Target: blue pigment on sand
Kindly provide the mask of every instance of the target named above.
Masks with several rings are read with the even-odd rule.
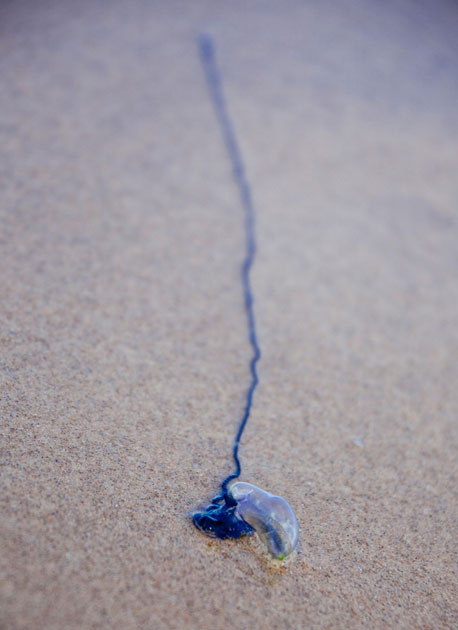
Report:
[[[234,538],[253,533],[253,527],[236,516],[236,507],[237,503],[228,491],[228,484],[241,475],[241,466],[238,454],[240,440],[250,415],[253,399],[253,395],[258,383],[257,364],[260,357],[260,350],[257,337],[253,305],[253,297],[250,279],[250,273],[256,251],[254,228],[254,208],[241,154],[231,120],[228,113],[223,92],[221,74],[216,63],[214,43],[209,35],[201,35],[198,40],[199,53],[209,92],[227,151],[232,164],[234,179],[238,188],[245,218],[246,251],[241,270],[241,275],[248,328],[248,336],[253,353],[250,362],[251,381],[247,391],[244,411],[234,443],[233,452],[235,471],[226,477],[221,485],[221,493],[214,497],[205,509],[194,513],[192,517],[195,526],[209,536],[223,539]]]

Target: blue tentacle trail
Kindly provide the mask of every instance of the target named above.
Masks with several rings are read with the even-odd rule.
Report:
[[[228,483],[241,475],[241,466],[238,453],[240,441],[251,412],[254,392],[258,384],[257,364],[261,355],[256,329],[256,325],[253,307],[253,295],[251,286],[250,275],[256,252],[255,231],[255,215],[250,188],[246,175],[241,153],[232,122],[228,113],[223,90],[221,73],[216,62],[214,42],[209,35],[201,35],[198,39],[199,53],[209,92],[227,151],[232,164],[233,176],[238,189],[243,210],[246,241],[245,257],[241,267],[241,276],[248,329],[248,337],[253,352],[250,362],[251,381],[247,392],[244,410],[235,439],[233,450],[233,456],[235,464],[235,471],[227,476],[221,484],[221,493],[214,497],[209,505],[202,511],[195,512],[192,516],[194,524],[207,535],[219,538],[236,538],[253,532],[253,527],[235,516],[235,501],[228,495]]]

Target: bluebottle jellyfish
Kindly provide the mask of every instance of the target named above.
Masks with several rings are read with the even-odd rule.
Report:
[[[293,552],[296,547],[298,539],[298,526],[294,511],[284,498],[273,495],[247,482],[230,483],[241,475],[241,466],[238,454],[240,441],[251,411],[254,393],[258,383],[257,364],[261,355],[257,334],[253,306],[253,295],[251,287],[250,274],[256,251],[255,234],[255,216],[250,187],[247,179],[241,154],[232,122],[228,112],[222,86],[222,78],[216,62],[214,44],[211,36],[201,35],[198,41],[200,57],[207,85],[229,158],[232,164],[233,176],[238,189],[245,219],[246,250],[241,269],[241,276],[248,329],[248,336],[252,351],[250,366],[251,381],[247,390],[244,412],[240,421],[233,448],[233,457],[235,464],[235,471],[226,477],[221,484],[221,492],[213,498],[208,506],[191,514],[196,527],[210,537],[223,539],[236,538],[256,532],[273,558],[282,560]]]

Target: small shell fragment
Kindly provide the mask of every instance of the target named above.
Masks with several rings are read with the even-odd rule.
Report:
[[[229,494],[236,502],[236,512],[237,516],[251,525],[267,547],[269,552],[275,559],[282,560],[293,552],[297,545],[298,539],[298,526],[296,517],[291,507],[285,499],[274,495],[246,482],[237,482],[232,484],[229,490]]]

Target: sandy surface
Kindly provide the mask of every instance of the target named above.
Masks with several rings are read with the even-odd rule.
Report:
[[[2,2],[0,10],[0,113],[1,181],[0,353],[2,456],[0,508],[0,623],[2,630],[242,628],[449,629],[457,627],[458,204],[457,5],[453,2],[193,2],[29,2]],[[255,539],[214,543],[194,529],[187,514],[215,492],[222,477],[231,470],[230,452],[247,385],[249,356],[239,274],[244,239],[241,209],[196,52],[195,35],[208,30],[216,39],[229,107],[239,137],[257,209],[259,254],[253,276],[262,360],[254,410],[241,447],[244,479],[288,498],[298,516],[302,541],[296,560],[282,569],[269,564]]]

